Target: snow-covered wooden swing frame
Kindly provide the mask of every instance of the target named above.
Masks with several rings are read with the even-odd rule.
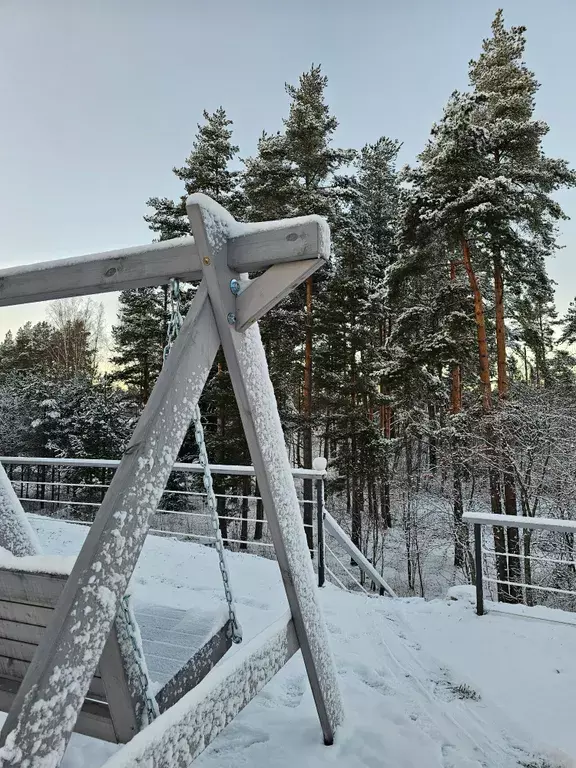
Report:
[[[227,211],[206,196],[198,194],[188,198],[187,209],[193,236],[143,247],[0,271],[0,306],[163,284],[173,277],[201,281],[195,298],[103,501],[2,729],[3,766],[59,765],[147,533],[149,519],[158,504],[219,346],[222,345],[261,493],[290,609],[288,614],[202,680],[200,684],[148,726],[106,763],[108,767],[137,766],[174,768],[187,766],[300,648],[302,653],[326,744],[330,744],[344,715],[337,676],[318,599],[298,502],[262,343],[256,321],[329,258],[329,230],[323,218],[310,217],[252,225],[239,225]],[[247,277],[254,272],[262,273],[252,281]]]

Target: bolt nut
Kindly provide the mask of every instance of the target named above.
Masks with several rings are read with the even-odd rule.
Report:
[[[231,279],[230,282],[230,289],[232,293],[236,296],[239,295],[240,291],[240,282],[236,279]]]
[[[236,321],[236,316],[234,313],[230,312],[227,316],[227,320],[230,325],[235,325]]]

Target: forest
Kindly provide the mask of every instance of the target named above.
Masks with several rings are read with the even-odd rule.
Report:
[[[554,193],[576,185],[576,173],[563,159],[549,157],[542,147],[550,126],[534,116],[539,83],[525,63],[526,28],[506,26],[501,10],[468,66],[469,89],[452,93],[414,164],[400,168],[397,159],[402,137],[383,137],[358,149],[334,146],[338,121],[326,101],[327,75],[315,64],[293,85],[285,85],[290,106],[276,133],[261,133],[254,157],[244,157],[234,142],[233,124],[224,107],[203,115],[188,156],[173,172],[183,185],[180,199],[154,197],[142,203],[153,238],[163,240],[189,234],[185,204],[187,194],[204,192],[247,223],[317,213],[327,218],[332,232],[332,261],[259,323],[293,466],[311,467],[315,455],[328,458],[327,502],[354,541],[379,568],[401,570],[405,594],[434,595],[443,581],[474,581],[474,564],[464,510],[576,519],[576,359],[570,348],[576,341],[576,301],[560,318],[546,264],[558,248],[558,226],[566,216]],[[185,313],[193,299],[195,285],[124,290],[109,340],[97,300],[65,300],[52,305],[44,322],[24,325],[0,343],[0,451],[6,456],[118,458],[161,370],[173,306]],[[223,357],[217,358],[201,403],[210,458],[216,464],[250,464],[250,460]],[[533,579],[531,531],[494,529],[500,601],[531,600],[513,584]],[[546,574],[553,589],[576,584],[574,568]],[[242,479],[218,478],[219,492],[255,493]],[[181,450],[182,461],[195,461],[197,450],[192,429]],[[574,540],[566,535],[562,550],[574,560]],[[312,498],[312,482],[303,485],[305,498]]]

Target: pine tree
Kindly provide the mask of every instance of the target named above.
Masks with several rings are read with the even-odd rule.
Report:
[[[561,328],[561,333],[559,338],[559,342],[565,344],[572,344],[576,343],[576,298],[570,304],[565,315],[560,322]]]
[[[115,347],[115,352],[110,361],[117,367],[111,376],[114,380],[123,382],[133,393],[142,407],[146,404],[156,379],[162,366],[162,355],[165,342],[165,316],[164,295],[154,287],[122,291],[119,298],[118,324],[111,329]]]
[[[242,217],[244,202],[239,186],[239,173],[229,167],[239,151],[232,142],[232,121],[228,119],[225,109],[221,107],[211,114],[204,110],[204,123],[199,125],[191,152],[182,167],[173,169],[174,174],[184,183],[185,194],[177,201],[161,198],[151,198],[147,204],[156,210],[145,218],[152,230],[163,240],[189,234],[189,225],[186,213],[186,200],[188,195],[200,192],[206,194],[238,217]],[[201,399],[201,408],[207,419],[206,430],[206,440],[210,455],[218,463],[246,463],[249,459],[238,412],[224,358],[220,350]],[[193,432],[191,430],[184,441],[181,451],[183,458],[195,459],[197,449]],[[183,289],[182,313],[185,314],[194,293]],[[227,479],[220,476],[215,481],[216,492],[223,493],[229,484]],[[226,536],[226,519],[221,519],[222,534]],[[161,293],[166,304],[167,290],[164,286]],[[160,321],[164,328],[161,332],[165,337],[165,324]],[[153,380],[160,369],[159,363]],[[222,515],[224,509],[218,509]]]
[[[383,347],[390,328],[389,310],[381,287],[386,270],[395,259],[395,224],[398,190],[395,162],[399,146],[397,142],[382,138],[374,144],[365,146],[356,158],[354,178],[350,180],[348,193],[351,203],[335,234],[336,263],[317,312],[318,337],[316,355],[318,364],[316,377],[319,403],[325,414],[325,443],[337,447],[333,462],[341,479],[340,488],[346,489],[347,503],[351,515],[353,541],[361,547],[366,502],[374,526],[387,526],[391,523],[387,444],[390,434],[386,433],[388,400],[382,381]]]
[[[486,136],[483,128],[475,124],[473,118],[478,105],[478,97],[455,92],[447,104],[442,120],[432,128],[432,138],[420,156],[418,166],[405,172],[404,178],[409,183],[403,193],[401,238],[404,248],[408,250],[406,271],[433,240],[444,241],[448,252],[460,252],[473,299],[477,339],[478,363],[482,408],[485,418],[487,444],[494,445],[494,439],[489,418],[492,411],[492,397],[487,327],[484,303],[482,272],[484,252],[481,239],[487,202],[487,191],[508,190],[508,185],[505,179],[492,185],[483,184],[490,169]],[[492,465],[489,470],[490,498],[492,513],[501,514],[500,478],[497,469]],[[510,582],[507,559],[499,554],[497,561],[498,574],[501,582]],[[506,553],[506,547],[503,529],[495,529],[495,548],[498,553]],[[499,593],[502,600],[511,596],[508,589],[501,587]]]
[[[185,194],[177,201],[155,197],[148,199],[147,205],[155,209],[153,213],[144,217],[151,230],[159,235],[160,241],[190,234],[189,224],[186,212],[186,199],[189,194],[200,192],[208,195],[233,213],[238,203],[239,195],[237,188],[239,172],[230,170],[229,165],[238,153],[238,147],[232,144],[232,121],[228,119],[224,109],[220,107],[213,113],[203,112],[205,124],[198,124],[198,131],[190,154],[181,168],[173,168],[174,173],[184,184]]]
[[[291,100],[289,115],[284,121],[284,134],[263,135],[259,143],[257,156],[245,161],[244,188],[244,203],[247,216],[252,220],[280,218],[290,216],[317,214],[327,217],[333,228],[339,218],[344,185],[336,172],[353,158],[353,152],[332,148],[332,139],[338,124],[325,102],[326,79],[319,66],[313,66],[302,74],[297,86],[286,84],[286,90]],[[300,422],[300,437],[296,449],[296,460],[307,468],[312,464],[313,350],[313,301],[314,285],[320,291],[320,285],[327,277],[317,274],[299,290],[295,291],[260,323],[284,424],[290,432],[295,420]],[[312,481],[305,481],[304,493],[307,500],[312,498]],[[312,508],[308,503],[305,507],[305,519],[309,524]],[[296,378],[303,363],[302,382]]]
[[[504,281],[517,290],[531,280],[536,271],[544,272],[543,259],[557,248],[555,222],[565,217],[560,206],[550,195],[560,187],[576,185],[576,174],[568,168],[566,161],[546,157],[542,148],[542,140],[549,130],[547,123],[533,118],[535,94],[540,86],[523,61],[526,27],[505,28],[502,10],[498,10],[492,25],[492,37],[484,40],[482,55],[470,64],[470,81],[479,97],[473,120],[485,131],[486,175],[476,183],[484,198],[481,220],[477,222],[477,237],[491,262],[495,296],[498,391],[500,397],[506,397],[507,390]]]
[[[338,123],[325,102],[325,91],[328,81],[321,71],[321,66],[314,66],[300,76],[298,86],[286,85],[286,90],[291,100],[288,119],[284,120],[287,158],[293,166],[296,176],[296,196],[294,202],[294,213],[298,215],[315,214],[325,216],[333,226],[338,220],[342,195],[337,173],[343,165],[352,159],[354,153],[332,147],[332,139]],[[321,278],[317,276],[306,281],[304,298],[301,291],[293,292],[291,299],[292,307],[296,301],[298,310],[304,305],[304,363],[301,404],[302,424],[302,464],[307,467],[312,466],[313,452],[313,425],[312,421],[313,395],[313,302],[314,284]],[[311,481],[304,481],[304,498],[311,501],[313,493]],[[305,522],[311,523],[312,506],[305,505]]]
[[[244,197],[244,217],[250,221],[262,221],[287,218],[295,216],[298,209],[298,180],[295,167],[289,158],[286,137],[280,134],[269,135],[264,132],[258,141],[257,155],[244,161],[245,169],[242,175],[242,190]]]
[[[542,150],[542,139],[549,129],[545,122],[533,119],[534,99],[539,85],[523,61],[525,45],[525,27],[504,28],[503,11],[498,10],[492,25],[492,37],[484,41],[482,55],[470,64],[470,82],[479,97],[473,119],[484,131],[487,174],[476,182],[477,191],[484,197],[477,223],[476,241],[489,259],[494,284],[498,392],[499,398],[506,398],[508,390],[505,319],[505,278],[517,290],[533,276],[535,271],[545,272],[542,260],[555,249],[555,222],[565,217],[559,205],[550,195],[560,187],[576,185],[576,174],[569,169],[565,161],[547,158]],[[516,493],[513,469],[502,465],[505,513],[517,515]],[[517,529],[507,529],[509,551],[519,554]],[[509,580],[519,581],[519,560]]]

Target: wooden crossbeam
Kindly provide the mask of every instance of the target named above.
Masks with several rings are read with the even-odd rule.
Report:
[[[167,241],[78,257],[51,261],[0,270],[0,306],[4,306],[165,284],[173,277],[186,281],[199,281],[202,277],[202,270],[197,248],[193,237],[184,237]],[[233,233],[229,240],[229,264],[240,273],[257,272],[276,264],[305,260],[329,258],[329,238],[326,234],[326,226],[319,217],[310,216],[281,221],[272,229],[269,223],[241,225],[229,218],[230,227]]]

